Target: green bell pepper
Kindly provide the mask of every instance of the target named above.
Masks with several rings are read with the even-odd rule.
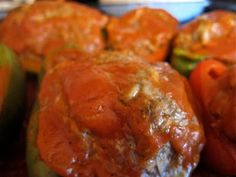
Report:
[[[0,143],[5,145],[1,147],[2,149],[7,148],[7,144],[11,143],[12,142],[12,138],[15,138],[17,134],[17,130],[19,130],[21,124],[19,123],[21,122],[24,115],[25,92],[25,77],[24,73],[13,52],[8,48],[4,45],[0,44],[0,69],[5,69],[8,71],[5,76],[1,76],[8,78],[5,84],[0,86],[4,88],[5,92],[0,95],[1,98],[2,96],[2,102],[0,110]]]
[[[60,177],[56,174],[51,170],[50,170],[40,157],[39,151],[36,144],[38,129],[38,113],[39,107],[37,103],[36,103],[28,126],[27,135],[27,145],[26,156],[28,173],[29,177]]]
[[[173,52],[173,54],[171,60],[171,65],[178,71],[183,75],[188,77],[192,70],[194,69],[198,62],[199,62],[205,59],[206,57],[202,55],[195,54],[187,51],[183,49],[177,48],[175,48]]]

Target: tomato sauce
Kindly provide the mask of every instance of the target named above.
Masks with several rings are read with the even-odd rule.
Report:
[[[183,49],[196,54],[200,54],[206,57],[211,57],[216,58],[224,62],[229,64],[236,63],[236,52],[235,48],[236,44],[236,14],[233,12],[218,10],[219,11],[214,11],[207,14],[201,16],[189,23],[183,26],[181,31],[175,41],[175,47]]]
[[[43,60],[46,55],[58,49],[68,45],[72,46],[82,53],[80,55],[95,55],[105,48],[105,44],[102,33],[102,29],[106,25],[108,18],[97,10],[77,3],[67,2],[61,2],[42,1],[29,5],[24,5],[17,9],[16,9],[9,13],[0,25],[0,41],[11,48],[27,62],[22,62],[26,65],[28,63],[32,63],[30,56],[34,59],[38,57]],[[35,66],[33,66],[32,70],[35,70]],[[36,55],[37,57],[32,56],[32,55]],[[30,70],[31,66],[28,66]]]
[[[134,56],[130,54],[108,52],[101,55],[95,60],[83,60],[79,62],[71,61],[64,62],[48,73],[45,77],[42,83],[39,98],[40,109],[39,114],[39,131],[37,139],[38,147],[42,158],[48,166],[61,176],[80,176],[89,177],[93,176],[106,177],[115,176],[119,177],[128,176],[136,177],[142,174],[149,174],[152,170],[156,173],[170,173],[180,168],[188,172],[194,168],[199,159],[199,153],[203,145],[204,137],[201,125],[199,123],[184,91],[184,84],[182,83],[182,77],[169,67],[162,64],[158,65],[157,69],[151,67]],[[150,170],[155,158],[164,156],[162,153],[171,154],[172,158],[165,162],[167,165],[157,171],[154,168]],[[180,81],[180,88],[173,90],[174,84],[170,76]]]
[[[166,58],[169,47],[170,42],[174,36],[177,32],[178,23],[177,20],[164,10],[156,9],[144,8],[140,8],[135,10],[131,11],[124,15],[119,18],[113,18],[108,25],[107,32],[108,30],[108,41],[110,48],[117,50],[131,50],[136,54],[145,58],[148,62],[153,63],[164,60]]]

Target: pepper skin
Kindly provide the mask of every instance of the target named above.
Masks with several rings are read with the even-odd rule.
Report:
[[[0,137],[1,149],[7,148],[7,144],[11,143],[12,139],[18,135],[17,130],[19,130],[23,116],[25,99],[25,77],[22,69],[15,56],[11,50],[2,44],[0,44]]]
[[[235,145],[236,137],[236,70],[236,65],[228,67],[224,65],[220,62],[216,60],[212,59],[208,59],[203,61],[199,63],[193,71],[190,76],[190,83],[193,90],[196,95],[197,95],[203,106],[204,117],[203,121],[205,130],[206,138],[207,141],[202,154],[202,158],[205,163],[214,171],[218,174],[230,176],[236,176],[236,170],[235,166],[236,162],[236,143]]]

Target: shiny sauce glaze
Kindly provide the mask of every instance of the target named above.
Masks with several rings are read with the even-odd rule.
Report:
[[[168,13],[165,11],[160,9],[141,8],[131,11],[119,18],[113,18],[108,25],[107,29],[108,33],[108,43],[110,48],[117,50],[132,50],[135,54],[145,58],[148,62],[153,63],[164,60],[167,54],[169,48],[170,42],[176,33],[177,33],[178,21]]]
[[[236,13],[234,12],[225,11],[221,10],[216,10],[218,11],[213,11],[208,13],[201,16],[189,23],[183,26],[181,31],[175,41],[175,47],[181,48],[193,53],[200,54],[207,57],[212,57],[217,58],[227,63],[236,63],[236,52],[235,48],[236,44]]]
[[[200,151],[203,145],[204,137],[202,128],[197,119],[185,91],[185,85],[182,77],[165,64],[159,64],[154,68],[128,53],[107,52],[101,55],[94,60],[89,60],[77,62],[73,61],[66,61],[47,73],[42,83],[39,98],[39,129],[37,143],[41,157],[50,168],[61,176],[106,177],[116,176],[114,177],[163,176],[188,175],[198,162]]]

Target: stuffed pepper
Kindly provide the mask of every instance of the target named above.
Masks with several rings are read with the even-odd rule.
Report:
[[[220,62],[213,59],[208,59],[210,60],[205,60],[196,66],[190,76],[190,82],[193,90],[196,94],[200,100],[203,106],[204,114],[204,125],[207,142],[203,152],[203,159],[206,164],[213,170],[219,174],[230,176],[236,176],[236,170],[235,166],[236,162],[236,98],[236,65],[231,66],[227,67]]]
[[[199,155],[204,143],[204,136],[202,127],[197,117],[197,108],[186,80],[165,63],[160,63],[153,67],[131,53],[106,52],[90,60],[73,61],[69,60],[63,62],[47,72],[42,81],[37,104],[31,119],[28,130],[27,160],[30,177],[55,177],[59,176],[70,177],[96,177],[121,177],[184,176],[189,176],[199,161]]]
[[[23,67],[28,72],[39,73],[42,62],[46,55],[61,49],[60,48],[69,47],[67,46],[78,49],[83,57],[95,55],[102,51],[105,45],[102,33],[102,30],[108,20],[107,17],[95,9],[82,5],[78,3],[58,1],[39,1],[31,5],[28,4],[18,8],[9,13],[0,25],[0,41],[5,44],[16,52]]]
[[[215,58],[228,65],[236,63],[236,52],[235,48],[236,42],[236,13],[234,12],[219,10],[213,11],[196,18],[195,20],[182,26],[182,28],[174,42],[174,48],[171,61],[173,67],[183,74],[187,76],[193,70],[197,63],[207,58],[211,57]]]
[[[108,25],[107,29],[108,35],[108,45],[110,49],[122,51],[125,50],[130,50],[136,54],[144,58],[150,63],[154,63],[165,60],[168,54],[170,44],[174,36],[178,30],[178,21],[166,11],[159,9],[153,9],[144,7],[129,12],[118,18],[113,18]]]

